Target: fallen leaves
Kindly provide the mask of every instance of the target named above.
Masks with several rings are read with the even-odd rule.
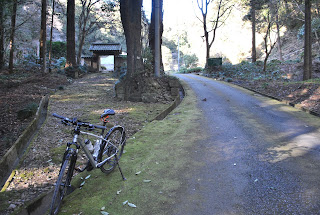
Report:
[[[123,204],[124,207],[124,205],[128,205],[129,207],[136,208],[137,206],[135,204],[131,203],[127,200],[121,204]]]

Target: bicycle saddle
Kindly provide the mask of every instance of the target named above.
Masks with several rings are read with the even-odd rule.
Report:
[[[115,115],[115,111],[112,109],[105,109],[102,115],[101,114],[101,118],[104,118],[110,115]]]

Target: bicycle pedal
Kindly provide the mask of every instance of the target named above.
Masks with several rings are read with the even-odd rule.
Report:
[[[86,166],[87,171],[92,171],[94,168],[93,169],[92,165],[87,165],[89,166]]]

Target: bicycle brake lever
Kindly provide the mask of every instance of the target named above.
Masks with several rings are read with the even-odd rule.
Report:
[[[70,124],[65,120],[61,120],[61,123],[65,125],[70,126]]]

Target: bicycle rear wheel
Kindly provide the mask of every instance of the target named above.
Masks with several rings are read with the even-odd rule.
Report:
[[[68,189],[72,188],[71,187],[70,183],[72,178],[73,172],[75,165],[75,161],[76,160],[72,159],[72,155],[68,154],[65,158],[60,170],[58,178],[53,195],[53,196],[50,209],[50,215],[54,215],[58,214],[61,204],[62,200],[66,194]]]
[[[100,168],[102,172],[107,174],[113,171],[113,170],[117,164],[117,160],[115,159],[120,159],[124,149],[125,143],[125,138],[126,140],[124,128],[120,127],[114,127],[109,134],[107,134],[105,138],[108,141],[103,141],[102,146],[101,144],[100,154],[98,157],[98,161],[100,162],[104,160],[109,157],[111,158],[102,166]]]

